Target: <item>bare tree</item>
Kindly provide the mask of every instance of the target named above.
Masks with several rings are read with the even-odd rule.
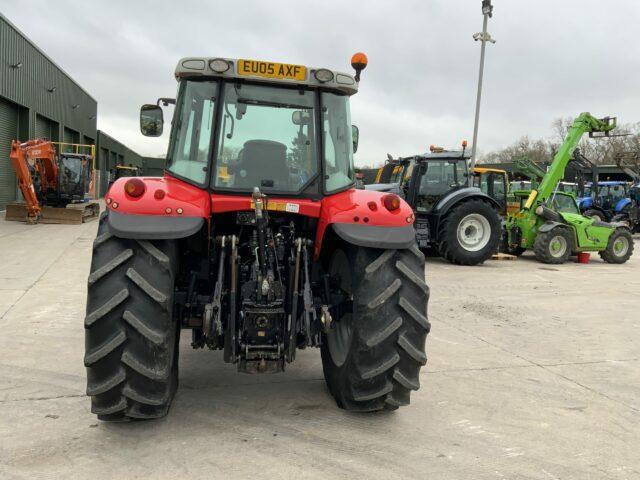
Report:
[[[482,156],[480,163],[510,163],[516,158],[524,156],[537,163],[550,163],[558,149],[563,142],[573,121],[571,117],[555,119],[552,123],[552,133],[550,137],[533,140],[527,136],[522,137],[510,145],[502,149],[488,153]],[[587,136],[583,137],[579,145],[581,152],[588,158],[597,164],[608,165],[615,164],[615,155],[621,152],[640,151],[640,123],[625,124],[618,127],[612,132],[615,136],[598,139],[592,139]]]

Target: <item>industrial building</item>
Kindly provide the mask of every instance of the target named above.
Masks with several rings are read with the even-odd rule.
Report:
[[[132,165],[143,168],[142,157],[105,133],[97,130],[97,101],[4,16],[0,13],[0,210],[18,197],[15,174],[8,159],[12,140],[24,141],[33,138],[43,138],[60,142],[95,145],[96,157],[96,193],[100,196],[105,194],[108,184],[108,171],[117,164]],[[162,167],[152,162],[153,171],[161,173]]]
[[[143,164],[143,157],[138,154],[104,132],[98,129],[95,153],[96,151],[96,158],[97,182],[98,188],[96,192],[99,197],[104,196],[108,188],[109,176],[109,172],[117,165],[124,165],[138,167],[142,172]]]

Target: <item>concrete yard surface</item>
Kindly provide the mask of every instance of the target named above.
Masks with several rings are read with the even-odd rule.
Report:
[[[1,220],[0,231],[0,478],[163,479],[167,478],[250,479],[640,479],[640,249],[626,265],[606,265],[594,254],[590,264],[542,265],[527,254],[516,261],[491,261],[480,267],[458,267],[429,257],[426,275],[431,288],[430,315],[432,330],[427,340],[428,364],[421,373],[421,389],[412,395],[411,405],[391,413],[351,414],[337,408],[324,385],[319,350],[304,350],[284,374],[253,376],[236,373],[234,366],[223,364],[221,353],[191,349],[188,335],[182,335],[179,389],[168,417],[156,421],[109,424],[99,422],[90,412],[89,398],[85,396],[84,326],[86,283],[97,222],[80,225],[27,225]]]

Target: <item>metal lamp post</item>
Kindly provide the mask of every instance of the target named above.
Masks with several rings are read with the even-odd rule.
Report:
[[[476,163],[477,142],[480,108],[483,79],[484,63],[486,42],[496,43],[495,41],[487,31],[488,22],[488,18],[492,17],[493,6],[491,4],[491,0],[483,0],[482,3],[483,25],[483,31],[473,35],[473,39],[476,41],[481,41],[481,49],[478,84],[475,113],[475,117],[470,168],[474,168]],[[472,182],[472,178],[470,176],[470,183]]]

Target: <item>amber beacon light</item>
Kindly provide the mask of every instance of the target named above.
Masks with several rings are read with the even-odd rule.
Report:
[[[367,67],[368,63],[367,55],[361,52],[357,52],[352,56],[351,61],[351,65],[356,72],[355,78],[356,82],[360,82],[360,75],[361,71]]]

